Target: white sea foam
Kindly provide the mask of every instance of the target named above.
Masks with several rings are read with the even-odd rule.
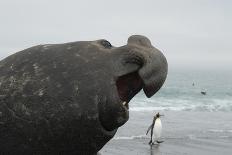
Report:
[[[128,136],[115,137],[112,139],[118,140],[122,140],[123,139],[127,140],[140,139],[144,139],[148,137],[145,135],[138,135],[136,136],[130,136],[126,137]]]
[[[210,129],[207,131],[217,133],[232,133],[232,130],[226,130],[214,129]]]
[[[225,131],[223,130],[215,129],[211,129],[207,131],[217,133],[223,133]]]
[[[191,98],[187,99],[169,98],[166,99],[162,97],[160,97],[152,99],[147,99],[144,97],[137,97],[136,99],[132,101],[130,109],[132,111],[157,111],[155,110],[164,111],[206,111],[210,112],[221,111],[228,112],[232,111],[232,98],[222,99],[210,99],[212,98],[204,99],[197,99]]]
[[[182,111],[185,109],[182,107],[132,107],[131,106],[130,111]]]

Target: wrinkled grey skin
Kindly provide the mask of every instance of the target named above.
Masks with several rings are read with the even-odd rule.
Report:
[[[133,96],[143,89],[146,95],[150,97],[156,93],[162,86],[167,76],[167,61],[161,52],[152,46],[149,40],[145,36],[134,35],[129,38],[127,45],[120,47],[111,47],[109,43],[105,40],[73,42],[73,43],[41,45],[37,46],[21,51],[6,58],[0,62],[0,153],[23,154],[55,154],[59,153],[70,154],[96,154],[115,134],[118,128],[126,122],[129,118],[128,105],[122,105],[124,99],[128,103]],[[125,76],[131,77],[120,84],[122,88],[117,86],[117,80]],[[130,92],[130,95],[119,96],[120,92]]]

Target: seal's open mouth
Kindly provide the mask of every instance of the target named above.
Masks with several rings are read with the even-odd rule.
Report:
[[[116,82],[117,89],[119,97],[123,102],[123,106],[126,106],[128,110],[129,107],[128,104],[131,99],[142,89],[144,85],[142,80],[139,75],[137,71],[119,77]]]
[[[99,118],[101,125],[106,132],[112,131],[117,128],[123,125],[129,118],[129,104],[128,104],[133,97],[143,88],[144,84],[140,76],[139,75],[138,71],[134,71],[120,76],[116,79],[115,83],[117,91],[115,95],[115,98],[110,98],[104,102],[102,102],[98,104],[99,108]],[[115,93],[115,91],[112,92]]]
[[[115,83],[117,91],[117,96],[114,98],[110,100],[110,99],[106,102],[101,102],[103,103],[97,105],[99,105],[99,116],[101,124],[106,131],[112,131],[117,128],[123,125],[129,118],[129,103],[132,98],[142,89],[143,89],[145,94],[148,98],[154,95],[159,89],[162,85],[164,80],[161,79],[163,79],[162,74],[156,73],[158,74],[152,74],[155,72],[149,72],[146,68],[144,72],[140,72],[144,70],[140,69],[140,70],[134,71],[120,76],[116,79]]]

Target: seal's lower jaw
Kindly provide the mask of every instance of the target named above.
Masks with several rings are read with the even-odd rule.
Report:
[[[132,98],[142,89],[143,85],[143,83],[137,72],[133,72],[118,77],[115,82],[116,89],[113,92],[112,90],[113,96],[114,97],[110,98],[109,98],[105,101],[98,104],[99,114],[99,119],[102,126],[106,131],[113,131],[127,122],[129,118],[129,103]]]
[[[115,134],[117,132],[117,128],[110,130],[107,128],[105,126],[101,120],[100,119],[99,123],[101,127],[100,126],[101,133],[102,133],[106,136],[110,138],[112,138]]]
[[[120,76],[116,81],[116,85],[119,99],[121,100],[119,106],[123,109],[119,115],[117,116],[119,116],[117,120],[118,120],[118,126],[121,126],[128,121],[129,117],[129,103],[132,98],[143,88],[143,84],[142,80],[139,75],[138,72],[133,72],[128,74]]]

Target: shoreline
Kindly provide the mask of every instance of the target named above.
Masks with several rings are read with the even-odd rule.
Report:
[[[232,113],[212,112],[184,112],[164,111],[162,112],[165,116],[162,120],[163,128],[162,139],[164,142],[158,145],[153,145],[151,148],[148,144],[150,135],[145,135],[145,132],[150,124],[152,120],[151,119],[155,112],[130,112],[130,120],[126,124],[119,128],[114,138],[109,141],[100,151],[100,155],[183,155],[209,155],[228,154],[232,154],[231,146],[232,136],[232,126],[230,122],[230,118],[232,118]]]
[[[109,142],[100,152],[100,155],[165,155],[183,155],[181,154],[188,155],[212,155],[227,154],[231,154],[232,152],[230,148],[230,142],[223,142],[223,140],[218,139],[214,141],[209,140],[205,139],[197,139],[193,140],[185,139],[166,139],[162,144],[148,145],[149,139],[150,138],[141,138],[139,139],[114,139]]]

